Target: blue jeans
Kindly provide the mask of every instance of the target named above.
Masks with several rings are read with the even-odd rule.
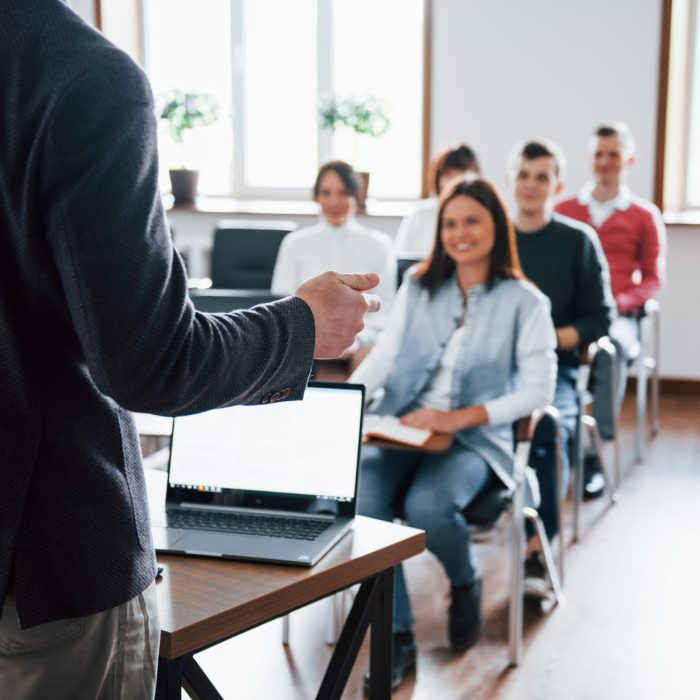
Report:
[[[579,411],[578,398],[576,384],[578,368],[560,364],[558,371],[553,406],[558,409],[560,415],[559,430],[560,456],[562,468],[562,478],[560,494],[556,490],[556,436],[553,432],[553,424],[544,417],[540,422],[533,438],[530,457],[530,464],[537,474],[541,496],[541,502],[538,510],[548,537],[551,541],[558,531],[559,497],[568,491],[570,468],[570,447],[571,439],[575,432]],[[534,533],[528,521],[528,535],[532,537]]]
[[[477,575],[471,554],[471,540],[470,531],[462,512],[471,501],[495,479],[488,464],[479,456],[460,445],[454,444],[445,453],[427,453],[364,447],[362,454],[358,506],[359,513],[388,522],[402,516],[412,526],[425,530],[427,548],[436,555],[444,567],[453,586],[471,585]],[[395,568],[394,632],[410,631],[414,623],[402,565]]]

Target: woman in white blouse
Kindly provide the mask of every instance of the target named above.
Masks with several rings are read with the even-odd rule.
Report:
[[[388,521],[399,515],[426,532],[426,545],[442,562],[451,584],[448,635],[454,650],[464,650],[475,644],[480,628],[481,582],[470,553],[470,530],[462,513],[468,504],[498,479],[508,486],[512,484],[513,446],[512,423],[551,401],[556,374],[555,337],[547,298],[523,278],[517,255],[512,224],[500,197],[491,183],[472,175],[451,181],[441,196],[432,256],[409,271],[397,295],[387,325],[370,354],[349,380],[366,384],[368,397],[384,390],[375,412],[400,417],[405,425],[455,435],[450,449],[441,453],[363,448],[358,508],[360,513]],[[415,645],[412,632],[413,620],[401,566],[397,567],[394,615],[394,658],[393,679],[396,686],[415,665]]]
[[[442,150],[431,164],[429,181],[436,196],[417,202],[416,211],[402,219],[396,238],[394,248],[397,258],[426,258],[430,254],[433,245],[438,206],[438,196],[449,181],[469,172],[476,174],[480,173],[479,161],[474,151],[466,144],[459,144]]]
[[[358,179],[352,167],[343,161],[331,161],[320,167],[313,189],[314,199],[321,207],[319,224],[292,232],[283,239],[276,261],[271,288],[274,294],[291,295],[302,282],[327,270],[345,273],[360,271],[377,272],[382,280],[374,291],[382,300],[382,309],[371,317],[359,339],[360,344],[371,343],[378,330],[382,327],[393,298],[396,285],[396,265],[391,239],[388,235],[361,225],[355,219],[358,190]]]

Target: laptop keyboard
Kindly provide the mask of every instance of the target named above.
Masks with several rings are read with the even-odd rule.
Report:
[[[175,510],[167,512],[167,522],[169,527],[254,535],[313,541],[332,524],[328,521],[314,520],[296,518],[288,518],[273,516],[260,516],[220,512]]]

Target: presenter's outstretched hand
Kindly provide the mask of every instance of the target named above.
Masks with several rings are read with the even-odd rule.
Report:
[[[316,328],[314,355],[315,359],[331,359],[339,357],[353,344],[356,336],[364,327],[364,317],[366,313],[379,311],[380,301],[378,296],[364,293],[378,286],[381,277],[375,273],[342,274],[335,272],[326,272],[304,282],[297,288],[295,295],[305,301],[313,313]]]

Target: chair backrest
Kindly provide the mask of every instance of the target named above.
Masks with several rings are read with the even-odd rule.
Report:
[[[227,289],[255,289],[270,290],[275,262],[282,239],[298,226],[293,222],[287,221],[224,220],[219,222],[215,231],[211,262],[211,271],[212,287]]]
[[[189,292],[192,302],[197,310],[213,313],[218,313],[250,308],[258,304],[266,303],[278,300],[283,297],[268,292],[255,290],[221,289],[193,289]]]
[[[415,264],[422,261],[422,258],[409,257],[404,258],[397,258],[397,288],[400,287],[403,281],[403,278],[407,270]]]

